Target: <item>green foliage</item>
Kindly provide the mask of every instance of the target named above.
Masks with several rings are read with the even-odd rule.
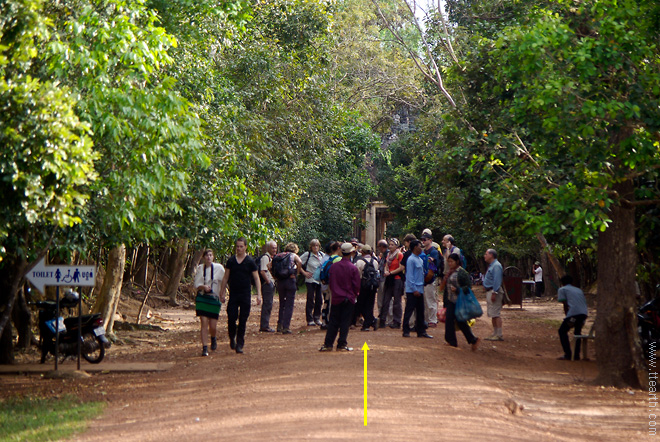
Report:
[[[323,160],[318,164],[303,171],[301,183],[303,191],[303,195],[298,206],[297,217],[290,237],[305,248],[308,242],[315,237],[323,244],[331,240],[341,240],[352,235],[353,228],[352,221],[360,211],[366,209],[366,203],[378,193],[366,167],[365,158],[376,153],[380,142],[367,126],[351,126],[347,123],[337,138],[341,141],[336,154]]]
[[[526,26],[508,28],[495,40],[483,39],[470,59],[479,64],[488,75],[467,85],[472,103],[470,119],[480,123],[480,136],[463,140],[473,159],[473,167],[482,168],[482,194],[485,206],[502,217],[509,224],[528,234],[540,231],[580,243],[591,240],[609,225],[609,208],[614,204],[625,204],[620,195],[611,192],[615,183],[640,176],[655,179],[660,158],[657,137],[659,125],[657,115],[660,75],[657,46],[639,29],[648,29],[647,15],[631,2],[586,2],[577,7],[571,2],[556,2],[555,11],[539,9]],[[483,103],[496,103],[483,111]]]
[[[50,45],[57,55],[49,58],[46,68],[79,94],[77,111],[90,125],[94,134],[95,150],[101,154],[95,166],[100,178],[91,188],[92,198],[86,215],[99,233],[102,242],[110,244],[164,238],[162,219],[166,214],[180,212],[176,198],[185,191],[191,168],[208,165],[208,159],[201,151],[199,117],[190,111],[189,103],[175,92],[175,82],[161,73],[163,67],[174,62],[169,52],[176,44],[176,40],[157,24],[157,15],[140,0],[91,2],[82,1],[54,4],[58,39]]]
[[[8,399],[0,402],[0,426],[2,430],[0,441],[48,441],[66,438],[77,432],[83,431],[87,426],[87,421],[99,415],[104,408],[104,404],[99,402],[82,403],[76,398],[72,396],[65,396],[61,398],[35,398],[29,397]]]
[[[34,72],[43,47],[51,38],[50,20],[42,14],[42,1],[4,1],[0,18],[0,133],[0,196],[0,260],[7,253],[25,257],[27,250],[23,233],[36,225],[65,227],[80,222],[77,211],[85,205],[88,196],[83,188],[97,177],[93,169],[93,159],[98,158],[92,151],[90,126],[80,120],[74,112],[76,101],[70,89],[63,87],[50,79],[41,79]]]

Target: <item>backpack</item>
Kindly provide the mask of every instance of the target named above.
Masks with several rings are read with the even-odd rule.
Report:
[[[290,252],[282,252],[275,255],[272,260],[272,264],[271,268],[273,277],[278,280],[285,280],[296,273],[296,269],[293,266],[293,259]]]
[[[467,261],[462,249],[459,249],[460,251],[461,266],[465,269],[467,270]]]
[[[366,289],[373,290],[379,288],[380,278],[380,274],[376,267],[374,262],[375,258],[372,257],[372,259],[370,262],[360,256],[359,260],[365,261],[365,265],[363,269],[361,281],[361,286]]]
[[[424,254],[424,269],[425,273],[424,280],[425,284],[431,283],[438,275],[440,270],[436,261],[437,260],[429,260],[430,256]]]
[[[461,268],[462,267],[467,270],[466,265],[467,267],[467,261],[462,249],[459,248],[455,246],[454,245],[452,250],[451,248],[450,254],[452,253],[456,253],[454,249],[458,249],[458,253],[460,257],[461,264]]]
[[[320,281],[324,284],[328,284],[329,280],[329,271],[332,264],[337,255],[331,255],[327,261],[323,264],[320,274]]]

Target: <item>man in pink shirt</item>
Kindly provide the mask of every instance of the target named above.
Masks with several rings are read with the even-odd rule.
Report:
[[[331,307],[327,330],[324,344],[319,351],[332,351],[334,342],[338,332],[337,351],[352,351],[353,349],[347,345],[347,338],[354,310],[355,305],[360,289],[360,274],[358,269],[351,261],[351,254],[355,249],[351,243],[344,243],[341,247],[342,257],[341,261],[333,263],[329,270],[329,284],[331,295]]]

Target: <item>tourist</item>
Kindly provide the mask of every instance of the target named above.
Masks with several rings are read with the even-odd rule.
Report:
[[[379,261],[379,269],[380,279],[379,288],[377,292],[377,315],[379,316],[382,308],[384,297],[385,273],[385,269],[388,253],[388,242],[384,239],[378,240],[377,248],[377,252],[376,256]],[[392,319],[392,304],[390,304],[385,323],[391,323]],[[379,319],[379,326],[386,326]]]
[[[331,295],[328,281],[321,281],[322,286],[323,302],[323,307],[321,313],[322,324],[320,328],[323,330],[327,330],[328,319],[331,308]],[[332,240],[326,247],[326,254],[322,262],[322,270],[327,261],[337,262],[341,260],[340,251],[341,243]]]
[[[258,263],[261,280],[263,301],[261,310],[260,323],[260,332],[264,332],[271,333],[276,331],[270,327],[270,319],[272,311],[275,289],[275,281],[270,271],[269,266],[272,259],[277,253],[278,246],[275,241],[269,241],[266,245],[266,253],[264,253]]]
[[[493,249],[488,249],[484,255],[484,259],[489,266],[483,280],[483,286],[486,291],[487,311],[487,315],[491,318],[494,334],[484,339],[491,341],[503,341],[502,321],[501,316],[501,310],[503,302],[503,289],[502,285],[503,279],[503,271],[502,266],[497,259],[497,252]]]
[[[277,289],[279,296],[279,311],[277,327],[277,331],[283,334],[291,334],[290,325],[294,309],[295,297],[297,289],[297,281],[296,283],[297,274],[302,274],[307,278],[311,278],[312,274],[302,269],[303,265],[301,259],[297,254],[299,249],[295,243],[288,243],[285,247],[283,253],[288,255],[288,259],[287,264],[290,269],[288,276],[284,275],[278,275],[278,271],[274,271],[275,263],[275,258],[271,263],[271,270],[277,280]]]
[[[225,271],[224,267],[218,263],[213,263],[214,255],[212,249],[206,249],[203,253],[203,263],[198,266],[196,270],[194,285],[197,293],[196,300],[196,316],[200,317],[201,325],[202,356],[208,356],[208,336],[211,335],[211,350],[215,351],[217,348],[217,324],[221,307],[220,298],[220,290]]]
[[[421,236],[423,252],[426,256],[428,270],[424,282],[424,291],[425,319],[429,327],[433,328],[437,327],[438,317],[437,319],[438,291],[438,282],[435,274],[441,274],[444,267],[444,260],[441,260],[438,251],[433,245],[433,238],[430,234],[426,233]]]
[[[545,289],[543,279],[543,270],[539,261],[536,261],[533,268],[534,274],[535,297],[542,297]]]
[[[337,351],[352,351],[353,349],[348,346],[347,339],[351,322],[353,315],[354,306],[360,289],[360,275],[356,266],[351,262],[350,257],[355,248],[349,243],[344,243],[341,247],[342,259],[332,264],[329,270],[329,284],[331,292],[331,307],[326,335],[324,343],[320,350],[321,352],[332,351],[335,339],[338,332]]]
[[[455,327],[457,325],[471,346],[472,351],[476,351],[481,341],[473,335],[471,328],[466,321],[457,321],[455,315],[456,305],[460,288],[465,295],[469,292],[471,285],[470,275],[460,264],[460,255],[454,253],[449,255],[447,261],[448,267],[443,278],[440,288],[447,292],[445,306],[446,310],[445,323],[445,340],[447,344],[454,347],[458,347]]]
[[[385,279],[383,304],[379,313],[380,327],[386,326],[386,321],[389,310],[390,302],[393,302],[392,317],[392,322],[388,325],[392,328],[396,329],[401,327],[402,313],[402,305],[401,300],[403,292],[403,286],[402,273],[404,269],[401,263],[403,255],[399,250],[399,241],[395,238],[391,238],[388,243],[389,247],[389,251],[386,262],[384,275]]]
[[[373,255],[373,251],[370,245],[364,244],[361,250],[361,255],[358,259],[356,265],[360,273],[361,282],[359,294],[356,305],[353,325],[361,314],[363,318],[362,331],[369,331],[372,326],[376,331],[378,327],[378,322],[374,317],[373,311],[374,307],[376,293],[379,285],[379,262]]]
[[[306,313],[307,326],[321,326],[321,311],[323,304],[322,289],[320,281],[314,280],[312,276],[316,270],[324,260],[325,254],[320,251],[321,246],[318,239],[312,239],[309,244],[309,250],[300,257],[302,263],[302,269],[310,273],[310,277],[306,277],[305,281],[307,290]]]
[[[413,311],[416,313],[416,320],[415,329],[419,338],[433,338],[425,332],[427,327],[424,318],[424,265],[420,255],[422,252],[422,246],[420,240],[412,240],[409,245],[411,253],[406,264],[406,279],[405,283],[406,301],[405,313],[403,320],[403,337],[410,337],[410,321]]]
[[[256,305],[261,304],[261,285],[257,265],[251,257],[246,254],[247,244],[245,238],[240,238],[235,241],[235,255],[230,257],[226,265],[226,269],[220,291],[221,302],[224,302],[224,294],[227,287],[229,287],[229,302],[227,303],[228,331],[231,349],[235,349],[236,353],[242,354],[245,341],[246,326],[251,307],[251,280],[255,282],[257,293]]]
[[[565,317],[558,331],[564,355],[558,358],[560,360],[571,360],[571,348],[568,333],[571,328],[574,328],[574,335],[580,335],[587,318],[588,312],[587,304],[585,296],[583,292],[580,288],[573,286],[573,278],[569,275],[565,275],[560,279],[562,286],[558,291],[558,295],[557,300],[563,304]],[[576,361],[580,359],[580,347],[581,341],[577,340],[573,356]]]

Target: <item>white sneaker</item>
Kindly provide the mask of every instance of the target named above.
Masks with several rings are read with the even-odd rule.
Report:
[[[503,341],[503,338],[500,336],[495,335],[491,335],[491,336],[484,338],[485,340],[490,341]]]
[[[308,326],[314,326],[318,325],[313,321],[309,321],[311,322],[308,322]]]

